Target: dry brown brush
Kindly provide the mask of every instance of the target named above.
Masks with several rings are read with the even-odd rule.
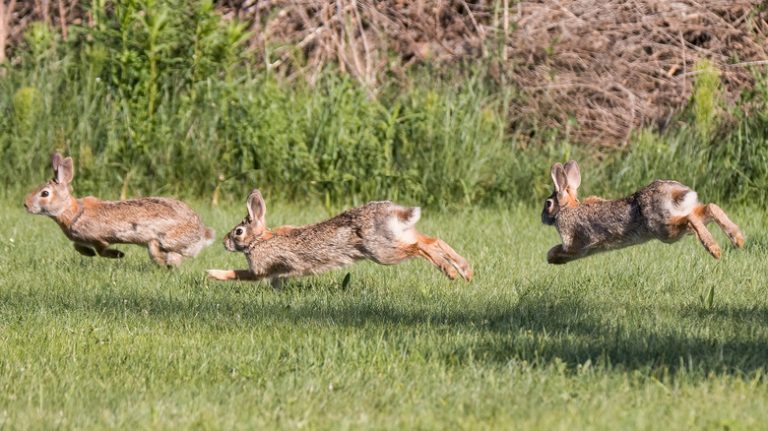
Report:
[[[290,79],[302,78],[313,82],[330,63],[357,78],[372,96],[391,76],[406,82],[408,68],[425,63],[447,70],[459,64],[480,64],[498,84],[513,86],[519,96],[511,100],[512,126],[527,130],[550,128],[565,131],[571,140],[608,148],[625,145],[634,129],[646,125],[665,126],[673,114],[685,107],[691,94],[696,62],[706,57],[719,69],[726,98],[732,100],[752,84],[755,67],[765,68],[768,58],[768,13],[759,0],[605,0],[555,0],[514,2],[509,0],[227,0],[216,3],[224,17],[245,21],[253,32],[250,43],[254,67],[265,67],[282,73]],[[36,0],[25,2],[2,0],[0,19],[0,62],[6,39],[14,47],[30,20],[41,20],[54,27],[66,38],[68,24],[90,23],[88,8],[76,0]]]
[[[562,127],[570,117],[577,123],[576,140],[610,146],[626,144],[632,130],[639,126],[655,123],[663,128],[672,114],[684,107],[689,99],[695,74],[694,64],[702,58],[710,59],[720,71],[727,97],[732,99],[752,83],[753,73],[749,65],[765,64],[767,33],[766,12],[757,10],[758,2],[739,0],[697,2],[692,0],[669,1],[665,0],[605,1],[574,0],[553,2],[524,2],[516,5],[514,19],[518,28],[509,40],[510,54],[507,60],[514,68],[512,74],[514,81],[527,96],[525,102],[517,106],[522,116],[536,118],[548,126]]]

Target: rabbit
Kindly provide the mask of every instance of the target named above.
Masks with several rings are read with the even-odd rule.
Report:
[[[469,282],[474,274],[468,263],[442,240],[424,235],[417,231],[414,226],[420,217],[420,207],[406,208],[387,201],[370,202],[362,206],[348,210],[328,220],[305,226],[284,226],[271,230],[267,227],[265,218],[266,206],[259,189],[254,189],[247,198],[248,216],[224,237],[224,245],[227,250],[245,253],[249,266],[249,270],[207,270],[209,277],[218,280],[252,280],[269,279],[273,287],[280,288],[283,279],[319,273],[349,265],[358,260],[366,259],[385,265],[396,264],[412,257],[422,257],[428,260],[452,280],[459,275]]]
[[[214,230],[204,227],[199,216],[183,202],[168,198],[152,197],[115,201],[106,201],[90,196],[78,199],[72,195],[70,184],[74,175],[73,161],[71,157],[64,158],[57,152],[52,158],[54,178],[27,195],[24,205],[28,213],[50,216],[57,223],[64,233],[74,243],[74,247],[81,255],[121,258],[125,255],[120,250],[110,249],[109,245],[118,243],[146,245],[150,256],[157,264],[171,267],[180,265],[184,257],[194,257],[206,246],[212,244],[215,238]]]
[[[735,247],[740,248],[744,246],[744,238],[740,230],[716,204],[699,204],[697,193],[679,182],[667,180],[657,180],[627,197],[617,200],[608,200],[596,197],[587,197],[582,204],[577,200],[577,191],[581,181],[579,167],[575,161],[569,161],[565,166],[556,162],[551,169],[551,176],[554,183],[554,191],[545,201],[541,217],[543,224],[555,226],[563,243],[551,248],[547,254],[547,262],[553,264],[563,264],[599,252],[621,248],[655,239],[668,243],[672,243],[692,232],[715,259],[720,259],[721,250],[705,225],[714,220],[726,234]]]

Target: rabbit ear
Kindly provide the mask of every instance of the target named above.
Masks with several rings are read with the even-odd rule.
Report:
[[[52,165],[55,175],[55,181],[60,184],[68,184],[73,180],[74,172],[73,161],[71,157],[68,157],[62,160],[60,153],[55,153],[52,160]]]
[[[247,206],[249,217],[252,221],[257,221],[264,226],[265,220],[266,206],[262,196],[258,189],[254,189],[249,195],[247,201]]]
[[[53,154],[51,164],[52,162],[52,169],[56,172],[61,164],[63,160],[62,156],[57,152]]]
[[[566,176],[565,171],[561,163],[555,163],[551,169],[551,176],[555,186],[555,191],[559,193],[564,191],[567,184],[567,180]]]
[[[580,171],[577,162],[573,160],[567,162],[564,168],[568,186],[574,193],[579,188],[581,180]]]

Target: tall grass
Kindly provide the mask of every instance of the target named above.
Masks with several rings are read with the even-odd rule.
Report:
[[[549,193],[549,164],[573,156],[581,161],[590,192],[613,194],[629,191],[657,177],[673,177],[691,184],[713,198],[766,203],[767,161],[766,77],[760,76],[748,103],[757,107],[749,117],[735,109],[730,122],[719,121],[724,111],[716,99],[717,73],[706,68],[689,111],[665,134],[643,130],[625,152],[594,155],[589,149],[558,140],[561,133],[546,130],[522,137],[511,127],[511,114],[505,104],[516,92],[486,79],[482,64],[437,76],[427,70],[412,74],[406,82],[393,80],[375,98],[355,81],[330,68],[312,86],[301,79],[278,76],[261,65],[249,63],[244,24],[222,21],[209,2],[134,0],[110,4],[93,1],[94,26],[74,29],[69,40],[62,40],[41,23],[26,32],[26,43],[0,80],[0,176],[5,194],[15,196],[48,176],[50,153],[62,150],[76,158],[76,187],[78,194],[96,193],[106,197],[164,194],[239,201],[250,188],[258,186],[271,195],[287,199],[321,200],[328,205],[355,204],[370,199],[389,198],[436,207],[533,201]]]
[[[242,25],[221,23],[207,2],[197,3],[197,9],[187,14],[173,13],[183,2],[130,1],[115,6],[114,14],[98,14],[95,27],[84,29],[82,38],[62,42],[40,25],[28,37],[28,50],[2,83],[3,132],[0,140],[3,149],[1,181],[8,186],[22,178],[41,179],[48,174],[48,158],[55,149],[76,157],[78,191],[115,195],[120,189],[128,195],[156,193],[209,196],[216,191],[239,199],[253,185],[287,197],[314,196],[329,202],[353,202],[385,196],[434,204],[476,201],[487,198],[482,190],[494,182],[499,154],[503,153],[505,125],[498,99],[480,79],[470,79],[459,92],[445,81],[403,92],[394,88],[375,100],[354,81],[329,69],[315,86],[287,81],[263,69],[257,70],[244,61]]]

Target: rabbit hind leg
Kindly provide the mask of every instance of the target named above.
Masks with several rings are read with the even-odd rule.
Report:
[[[429,261],[444,273],[449,279],[455,279],[458,275],[470,282],[473,276],[473,272],[467,261],[461,256],[449,245],[441,239],[421,234],[417,235],[416,249],[419,255],[423,257]]]
[[[719,259],[721,255],[721,249],[714,239],[710,231],[709,232],[704,223],[700,218],[693,214],[688,216],[688,226],[707,250],[715,259]]]
[[[182,263],[183,259],[183,255],[179,253],[173,252],[167,252],[166,255],[165,261],[165,265],[169,267],[176,267],[180,265]]]
[[[702,205],[695,210],[703,220],[705,224],[710,221],[714,221],[723,231],[726,234],[733,245],[738,248],[742,248],[744,244],[744,237],[738,226],[732,222],[722,209],[717,205],[711,202],[710,204]]]
[[[147,248],[150,258],[157,264],[162,266],[167,265],[167,253],[162,250],[160,246],[159,241],[153,240],[147,243]]]

